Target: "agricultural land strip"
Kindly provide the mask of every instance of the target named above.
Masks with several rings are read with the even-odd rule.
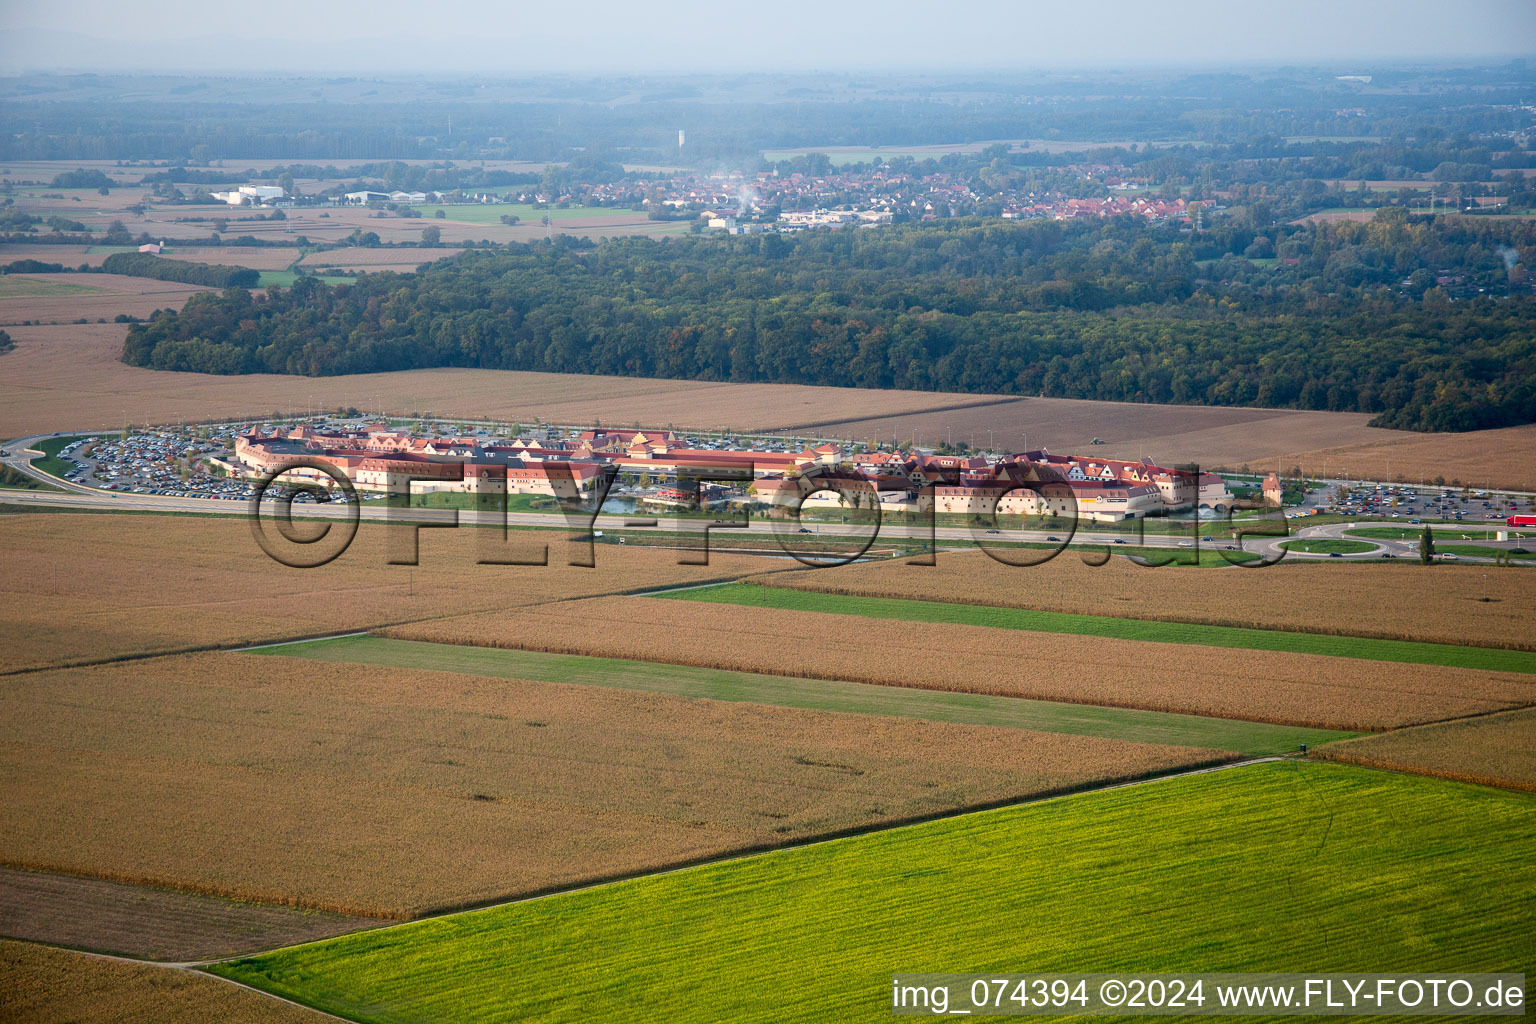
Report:
[[[1527,709],[1407,729],[1326,746],[1316,753],[1329,760],[1454,779],[1460,781],[1536,792],[1536,710]]]
[[[1333,560],[1214,572],[1148,568],[1117,558],[1098,568],[1066,556],[1026,568],[1004,565],[978,551],[940,553],[932,566],[902,561],[871,562],[813,571],[777,574],[754,582],[829,593],[1008,607],[1148,620],[1320,633],[1536,651],[1536,576],[1518,569],[1491,571],[1486,567],[1394,565],[1391,572],[1381,563],[1348,564]]]
[[[883,716],[840,714],[622,690],[237,653],[174,656],[10,676],[0,698],[0,864],[268,903],[398,919],[596,882],[739,853],[1231,760],[1236,752]]]
[[[211,967],[217,973],[361,1021],[591,1020],[621,1018],[638,1006],[667,1006],[671,1021],[770,1019],[793,1022],[889,1020],[891,973],[936,965],[966,971],[1073,970],[1088,962],[1121,971],[1272,971],[1304,962],[1329,971],[1376,970],[1391,962],[1449,971],[1536,961],[1536,940],[1516,893],[1536,887],[1536,800],[1522,794],[1343,767],[1285,760],[959,817],[342,938]],[[507,982],[507,964],[518,964],[516,984]]]
[[[151,960],[188,961],[226,957],[305,942],[380,924],[376,919],[225,900],[192,893],[145,887],[84,877],[0,868],[0,936]]]
[[[654,597],[616,597],[578,600],[387,627],[380,632],[397,638],[649,661],[792,676],[1130,708],[1353,731],[1371,731],[1536,705],[1536,677],[1526,674],[1354,659],[1283,651],[1259,651],[1048,633],[1027,633],[973,625],[866,619],[850,630],[848,617],[830,613],[678,601]]]
[[[585,595],[721,580],[783,566],[785,561],[741,555],[712,554],[709,566],[678,565],[678,552],[614,546],[597,551],[598,569],[570,566],[554,542],[558,533],[511,534],[509,546],[517,557],[537,557],[539,547],[550,544],[550,566],[477,565],[479,543],[490,530],[421,530],[419,566],[388,565],[388,526],[364,523],[346,554],[321,568],[302,570],[280,565],[261,551],[243,519],[111,514],[21,514],[6,516],[0,529],[0,596],[8,610],[0,622],[0,673],[190,649],[242,645],[361,629],[464,611],[506,608]]]
[[[927,601],[835,595],[777,587],[726,584],[651,595],[669,599],[833,613],[872,618],[971,625],[998,628],[1254,650],[1285,651],[1371,660],[1447,666],[1509,672],[1536,673],[1536,652],[1284,631],[1190,624]]]
[[[1303,743],[1315,746],[1347,735],[1337,732],[1196,716],[943,691],[893,687],[832,680],[818,680],[627,660],[401,640],[374,636],[356,636],[265,648],[255,653],[412,669],[440,670],[483,676],[661,692],[683,697],[760,703],[793,708],[889,716],[1228,750],[1251,756],[1295,751]]]

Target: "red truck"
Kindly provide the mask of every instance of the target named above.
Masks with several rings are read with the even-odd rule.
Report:
[[[1506,525],[1513,527],[1536,527],[1536,515],[1511,515],[1506,518]]]

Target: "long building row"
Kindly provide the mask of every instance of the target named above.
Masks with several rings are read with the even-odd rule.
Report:
[[[1220,476],[1159,466],[1150,460],[1128,461],[1054,454],[1042,448],[995,458],[882,450],[849,451],[829,442],[795,452],[719,447],[690,447],[671,430],[593,428],[564,437],[526,437],[500,444],[470,437],[420,437],[380,425],[333,433],[306,426],[253,431],[237,437],[233,461],[223,465],[231,473],[254,477],[305,461],[322,463],[345,475],[359,491],[379,493],[426,492],[534,494],[585,499],[608,471],[659,486],[708,480],[722,482],[749,500],[766,507],[812,505],[963,514],[1071,515],[1097,521],[1117,521],[1197,509],[1225,512],[1233,506],[1233,496]],[[292,474],[322,481],[328,474],[314,467],[290,469]]]

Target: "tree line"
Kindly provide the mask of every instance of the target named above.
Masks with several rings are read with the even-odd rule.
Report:
[[[147,253],[116,253],[106,257],[102,264],[102,272],[223,288],[247,288],[256,286],[260,276],[258,271],[239,267],[166,259]]]
[[[336,287],[306,279],[258,298],[240,289],[198,296],[131,329],[123,358],[134,365],[215,373],[271,372],[320,375],[450,366],[1055,396],[1120,401],[1264,406],[1370,412],[1378,425],[1419,430],[1465,430],[1536,421],[1536,303],[1522,268],[1536,248],[1536,228],[1520,221],[1413,220],[1398,208],[1367,222],[1192,233],[1128,218],[1086,222],[951,221],[859,231],[590,242],[572,239],[468,252],[409,274],[370,274]]]

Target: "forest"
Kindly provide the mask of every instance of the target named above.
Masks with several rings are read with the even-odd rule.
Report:
[[[371,274],[335,287],[307,277],[259,298],[240,288],[194,296],[179,313],[165,309],[129,331],[123,358],[133,365],[224,374],[263,372],[324,375],[449,366],[1054,396],[1138,402],[1247,405],[1370,412],[1378,425],[1425,431],[1468,430],[1536,421],[1536,303],[1523,267],[1536,249],[1536,227],[1519,220],[1423,219],[1391,208],[1365,223],[1191,232],[1124,219],[1070,223],[955,220],[875,230],[592,242],[567,238],[458,255],[409,274]]]

